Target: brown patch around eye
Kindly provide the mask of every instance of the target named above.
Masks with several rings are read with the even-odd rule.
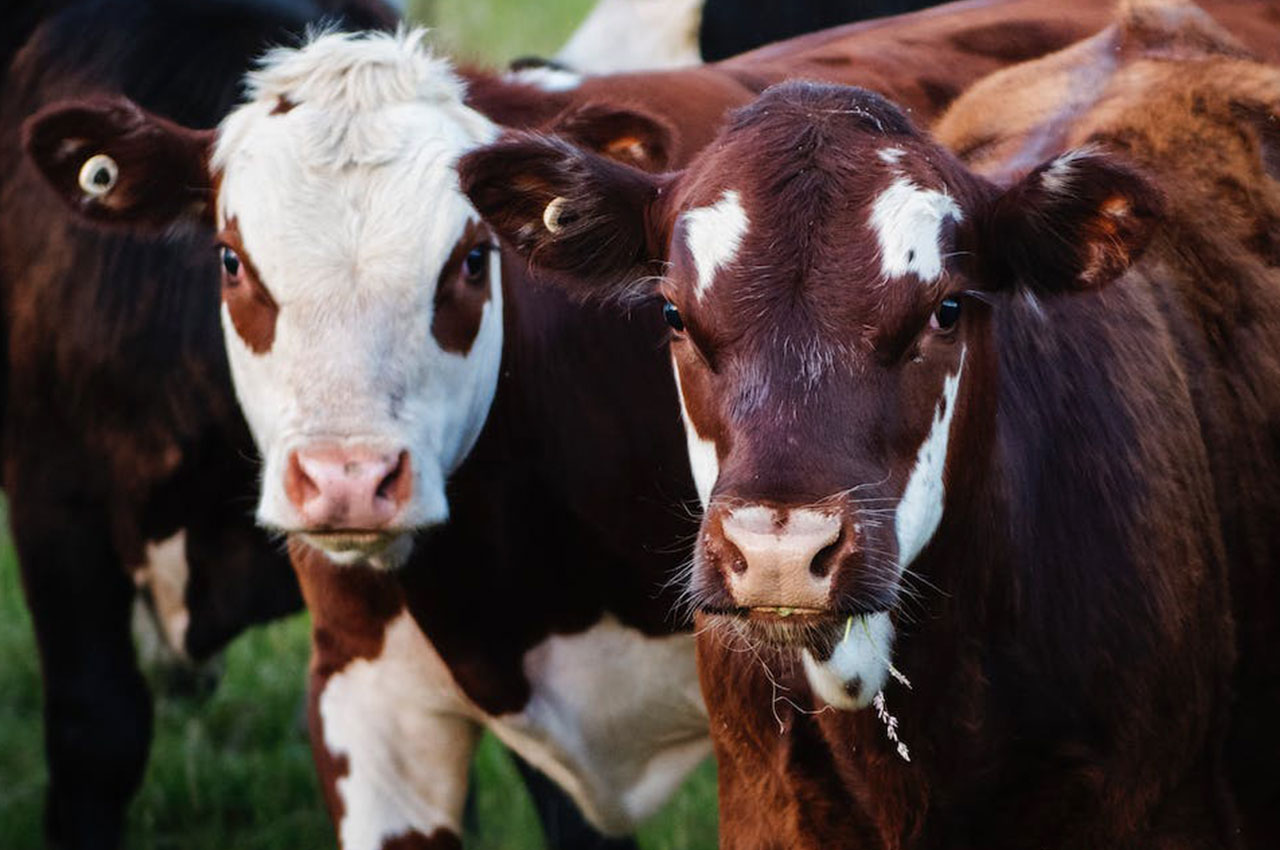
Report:
[[[286,96],[280,94],[274,107],[269,114],[273,116],[284,115],[296,108],[297,104]]]
[[[435,308],[431,331],[442,349],[448,352],[467,355],[479,331],[485,303],[490,299],[490,258],[488,254],[490,235],[487,229],[478,222],[470,221],[441,271],[435,294]],[[466,257],[476,247],[487,248],[483,272],[477,277],[469,277],[466,268]]]
[[[235,331],[250,350],[259,355],[269,352],[273,344],[279,307],[262,283],[256,268],[243,245],[236,218],[232,216],[219,236],[219,241],[237,253],[242,269],[236,278],[230,278],[224,271],[222,279],[222,300],[226,305]]]

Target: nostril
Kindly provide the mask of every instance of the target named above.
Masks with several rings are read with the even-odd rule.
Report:
[[[319,487],[302,466],[297,452],[291,452],[285,472],[284,488],[287,497],[292,504],[300,508],[320,494]]]
[[[847,526],[842,524],[835,540],[820,549],[814,556],[810,563],[810,573],[817,578],[826,578],[840,562],[852,552],[855,542],[855,536]]]
[[[411,469],[409,456],[407,451],[400,451],[395,464],[379,483],[375,492],[378,499],[386,500],[398,506],[407,502],[411,496],[412,482]]]

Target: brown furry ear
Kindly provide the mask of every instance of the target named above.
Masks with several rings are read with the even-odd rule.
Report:
[[[24,148],[37,169],[57,193],[77,214],[92,221],[144,229],[160,229],[184,220],[213,221],[213,186],[206,161],[215,132],[190,130],[145,111],[124,97],[54,103],[27,120],[23,128]]]
[[[1005,283],[1028,286],[1048,292],[1099,288],[1118,278],[1141,256],[1154,232],[1164,206],[1159,190],[1135,171],[1099,153],[1077,149],[1041,165],[997,198],[984,226],[982,253]]]
[[[527,133],[512,133],[463,157],[459,164],[460,185],[480,214],[536,271],[582,297],[615,297],[656,272],[666,244],[650,224],[659,218],[654,212],[667,177],[651,175],[575,147],[557,138]]]
[[[550,132],[586,149],[623,163],[649,172],[660,172],[666,169],[673,158],[677,140],[675,128],[663,119],[634,110],[601,104],[588,104],[567,111],[556,118],[546,129]]]

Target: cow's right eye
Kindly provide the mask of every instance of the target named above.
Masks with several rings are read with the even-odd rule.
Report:
[[[666,301],[663,307],[663,315],[666,322],[672,329],[678,332],[682,332],[686,329],[684,323],[679,311],[673,303]]]
[[[241,261],[235,251],[228,247],[223,246],[221,250],[221,259],[223,267],[228,276],[232,278],[238,277],[241,269]]]

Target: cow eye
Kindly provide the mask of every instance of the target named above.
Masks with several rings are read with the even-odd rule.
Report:
[[[464,259],[464,271],[467,278],[473,282],[479,280],[484,274],[488,266],[488,257],[491,246],[486,243],[473,247]]]
[[[674,330],[678,332],[682,332],[686,329],[684,323],[679,311],[673,303],[666,301],[663,307],[663,316],[667,324]]]
[[[959,298],[949,297],[940,302],[931,319],[931,325],[937,330],[948,330],[956,325],[961,315],[961,304]]]
[[[235,251],[228,247],[221,247],[221,260],[223,268],[229,277],[234,278],[238,277],[241,269],[241,261]]]

